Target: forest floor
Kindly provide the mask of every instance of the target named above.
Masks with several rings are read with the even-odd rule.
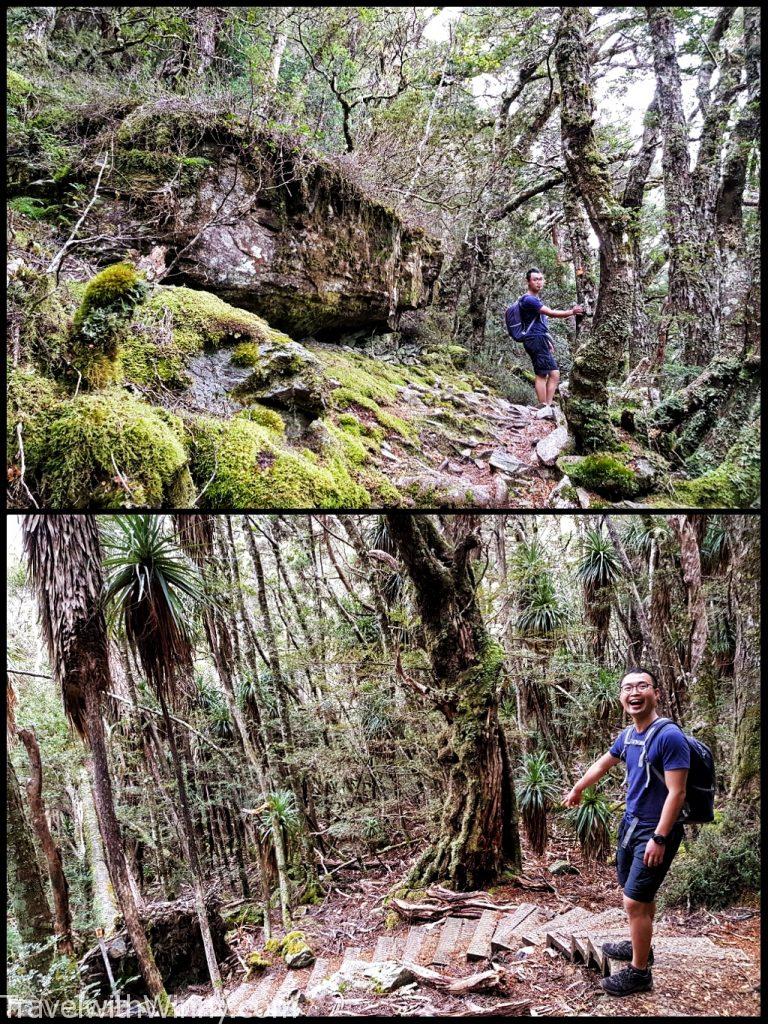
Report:
[[[504,968],[506,992],[453,996],[432,987],[412,986],[381,995],[353,990],[304,1003],[296,1012],[310,1016],[430,1016],[493,1015],[495,1006],[510,1001],[529,1001],[531,1016],[760,1016],[760,913],[757,905],[712,913],[702,909],[692,913],[679,910],[658,914],[657,927],[666,934],[683,937],[705,936],[718,946],[743,952],[749,963],[710,962],[687,958],[682,963],[657,963],[653,971],[654,991],[618,999],[603,993],[596,969],[567,961],[561,954],[542,945],[494,955],[494,962]],[[338,871],[332,888],[322,905],[301,908],[294,925],[304,933],[318,960],[324,960],[323,976],[328,977],[351,955],[370,960],[375,946],[385,936],[405,938],[410,926],[404,921],[387,930],[385,919],[389,913],[383,902],[404,876],[410,857],[384,861],[382,867]],[[622,904],[613,866],[584,864],[578,851],[564,842],[553,844],[544,858],[525,855],[526,878],[548,882],[552,891],[535,891],[512,884],[492,888],[491,897],[498,904],[534,903],[559,914],[575,906],[597,913]],[[274,975],[264,1002],[247,1007],[248,1015],[263,1016],[275,992],[292,984],[280,959],[268,972]],[[234,943],[240,958],[262,946],[261,928],[241,928]],[[445,976],[463,978],[486,968],[456,955],[440,972]],[[553,877],[546,869],[556,859],[568,859],[580,872]],[[308,972],[290,971],[300,986],[306,983]],[[231,995],[242,979],[234,976],[226,989]],[[178,1007],[188,994],[179,992],[174,1001]],[[209,990],[197,985],[192,991],[203,995]],[[181,1011],[194,1015],[191,1005]]]

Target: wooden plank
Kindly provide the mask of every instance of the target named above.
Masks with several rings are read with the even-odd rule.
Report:
[[[464,922],[461,918],[447,917],[443,923],[440,937],[437,948],[430,963],[445,967],[452,962]]]
[[[306,990],[308,994],[322,982],[328,976],[329,961],[326,959],[318,959],[313,966],[306,985]]]
[[[484,911],[478,920],[467,950],[466,959],[471,961],[489,960],[492,954],[491,941],[501,915],[494,911]]]
[[[611,931],[623,928],[628,931],[628,924],[625,912],[617,908],[610,908],[594,917],[589,923],[588,932],[597,933],[603,931]],[[572,933],[571,940],[572,958],[588,962],[589,952],[588,945],[585,941],[586,929],[579,929]]]
[[[352,960],[358,960],[363,959],[361,947],[347,947],[344,952],[342,963]]]
[[[738,949],[719,946],[706,936],[668,936],[655,936],[652,943],[654,954],[653,968],[673,968],[679,965],[683,966],[682,961],[688,960],[714,962],[742,963],[746,964],[750,962],[748,956]],[[626,961],[613,961],[602,953],[603,968],[610,970],[609,962],[626,966]],[[615,941],[612,936],[601,937],[603,942]]]
[[[548,920],[546,912],[540,909],[536,909],[533,913],[529,915],[518,925],[513,929],[512,934],[518,936],[522,944],[527,945],[536,945],[536,940],[535,938],[546,924]]]
[[[393,941],[392,936],[386,935],[381,935],[378,940],[372,958],[372,962],[378,962],[390,959],[391,950]]]
[[[420,957],[423,949],[424,941],[428,933],[423,925],[415,926],[410,926],[402,955],[403,962],[411,962],[420,963]]]
[[[392,936],[392,944],[390,948],[390,959],[402,962],[407,937],[407,933],[401,932]]]
[[[516,950],[519,946],[519,939],[512,935],[514,928],[524,921],[528,916],[539,908],[533,904],[523,903],[512,913],[503,915],[497,926],[491,941],[492,950]]]
[[[303,990],[308,971],[293,971],[290,968],[288,972],[274,994],[267,1008],[264,1013],[264,1016],[285,1016],[283,1009],[284,1001],[296,990]]]
[[[607,970],[606,962],[608,958],[602,949],[603,943],[622,941],[626,939],[626,930],[619,931],[602,931],[598,933],[588,933],[587,940],[589,950],[587,962],[592,963],[601,973],[606,974]]]
[[[592,919],[596,916],[593,912],[581,907],[574,907],[563,914],[559,915],[548,922],[544,930],[544,943],[551,947],[550,936],[554,934],[569,935],[580,927],[588,927]]]

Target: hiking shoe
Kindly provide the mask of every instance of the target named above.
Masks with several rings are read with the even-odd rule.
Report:
[[[554,410],[551,405],[544,405],[539,411],[535,413],[535,417],[539,419],[546,419],[550,418],[554,419],[555,415]]]
[[[640,992],[649,991],[653,989],[652,975],[650,970],[641,971],[635,968],[630,964],[627,968],[606,978],[600,979],[600,985],[606,993],[616,996],[624,996]]]
[[[633,953],[631,940],[619,942],[607,942],[602,945],[602,951],[610,958],[622,961],[631,961]],[[647,964],[650,968],[654,960],[653,949],[650,948]]]

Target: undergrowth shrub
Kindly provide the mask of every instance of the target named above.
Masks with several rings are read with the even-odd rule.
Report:
[[[685,841],[672,864],[669,874],[659,896],[660,908],[684,905],[689,909],[705,905],[710,910],[722,909],[739,901],[746,895],[760,891],[760,832],[758,823],[749,812],[734,806],[723,814],[717,814],[715,823],[703,826],[696,838]]]

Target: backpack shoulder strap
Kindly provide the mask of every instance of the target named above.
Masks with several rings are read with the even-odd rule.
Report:
[[[633,725],[628,725],[622,732],[622,750],[620,755],[620,759],[626,761],[626,747],[627,741],[633,728]]]

